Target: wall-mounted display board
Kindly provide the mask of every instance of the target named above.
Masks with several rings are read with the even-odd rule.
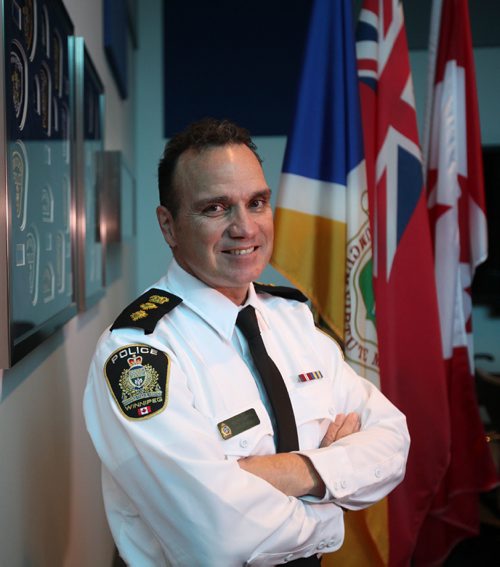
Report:
[[[105,285],[105,252],[101,201],[103,197],[100,192],[97,176],[97,157],[103,151],[104,103],[104,91],[102,83],[85,46],[83,38],[73,38],[70,42],[70,53],[74,54],[75,99],[76,115],[75,166],[75,179],[77,191],[76,200],[77,250],[77,297],[79,310],[85,310],[95,303],[104,295]]]
[[[121,160],[120,174],[121,196],[120,227],[121,241],[126,242],[132,240],[136,235],[136,185],[135,177],[123,158]]]
[[[0,39],[0,173],[1,178],[0,245],[0,366],[6,369],[39,344],[76,313],[76,306],[73,281],[73,265],[75,238],[73,222],[74,204],[72,177],[72,158],[73,104],[68,41],[73,32],[72,23],[61,0],[3,0],[3,27]]]
[[[131,240],[136,235],[135,202],[135,179],[125,161],[121,151],[104,151],[98,157],[98,184],[102,187],[101,214],[106,244],[112,244]]]
[[[99,192],[101,196],[100,203],[100,213],[103,243],[105,251],[109,251],[109,257],[113,255],[113,245],[131,244],[136,234],[136,208],[135,204],[136,194],[136,186],[135,179],[121,151],[103,151],[98,154],[97,165],[97,173]],[[115,272],[111,268],[107,276],[107,281],[112,282]]]

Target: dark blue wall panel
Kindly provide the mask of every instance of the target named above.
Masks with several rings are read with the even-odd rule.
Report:
[[[164,4],[164,74],[165,96],[164,113],[166,138],[181,129],[189,122],[207,116],[232,119],[249,129],[253,135],[287,135],[293,116],[297,85],[300,73],[309,17],[311,0],[253,0],[249,3],[232,0],[216,0],[209,2],[190,0],[167,0]]]

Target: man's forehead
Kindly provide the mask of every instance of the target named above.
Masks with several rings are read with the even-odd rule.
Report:
[[[236,150],[236,154],[240,154],[242,149],[244,153],[250,152],[258,162],[257,158],[250,148],[244,144],[240,144],[228,143],[229,144],[217,145],[211,145],[199,148],[193,147],[186,150],[178,157],[178,166],[184,167],[188,167],[192,164],[201,165],[207,165],[217,157],[224,161],[224,155],[229,161],[229,157],[235,157],[235,153],[228,150]]]
[[[175,178],[181,189],[186,182],[190,185],[196,184],[197,188],[209,187],[214,183],[247,177],[257,178],[261,176],[263,181],[261,189],[265,189],[267,185],[264,179],[264,173],[259,161],[250,148],[243,144],[228,144],[221,146],[211,146],[200,151],[195,148],[187,150],[179,157],[175,173]]]

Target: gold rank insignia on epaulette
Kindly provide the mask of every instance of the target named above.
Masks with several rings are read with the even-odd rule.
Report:
[[[142,295],[123,310],[111,327],[111,331],[116,329],[129,327],[142,328],[146,334],[151,334],[154,330],[158,322],[162,317],[173,309],[183,301],[177,296],[156,288],[152,288]]]
[[[257,293],[266,293],[288,299],[304,302],[308,301],[308,299],[303,293],[296,289],[291,287],[283,286],[279,286],[272,284],[266,284],[259,282],[254,282],[253,284],[255,289]]]

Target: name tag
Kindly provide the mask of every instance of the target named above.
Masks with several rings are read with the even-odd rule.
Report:
[[[226,440],[247,430],[259,424],[260,420],[254,408],[252,408],[222,421],[217,424],[218,429],[223,439]]]

